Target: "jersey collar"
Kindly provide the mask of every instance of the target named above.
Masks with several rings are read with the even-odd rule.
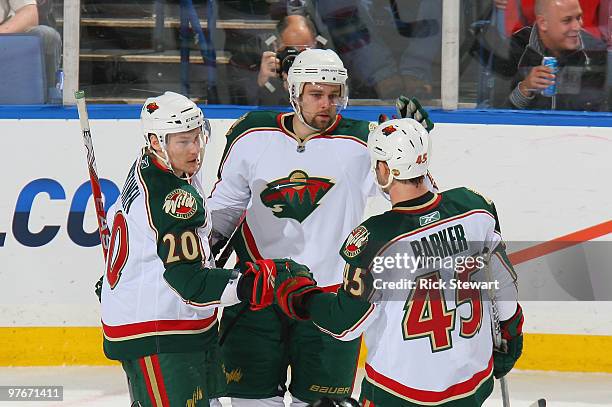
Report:
[[[174,176],[176,176],[171,170],[163,165],[155,155],[146,150],[146,146],[144,149],[143,147],[143,154],[148,156],[153,165],[162,172]],[[191,180],[192,182],[193,176],[189,181],[185,180],[182,180],[190,184],[192,184]],[[177,177],[178,179],[182,179],[183,178]]]
[[[313,133],[302,140],[294,133],[292,122],[295,112],[290,112],[286,113],[280,113],[277,117],[277,122],[280,129],[286,134],[295,139],[299,146],[303,146],[307,141],[311,139],[329,134],[335,130],[339,124],[342,118],[341,114],[337,114],[335,119],[333,123],[327,128],[320,132]]]
[[[438,206],[441,200],[442,196],[436,193],[435,193],[429,191],[419,197],[409,200],[400,202],[393,205],[392,211],[397,212],[416,214],[423,213],[433,209]]]

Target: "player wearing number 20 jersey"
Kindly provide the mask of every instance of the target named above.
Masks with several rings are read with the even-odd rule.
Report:
[[[209,400],[224,391],[224,377],[217,361],[217,306],[238,304],[237,271],[213,268],[208,241],[211,225],[199,178],[205,141],[209,133],[209,126],[200,109],[184,96],[169,92],[146,101],[141,114],[147,146],[131,167],[121,194],[108,213],[108,225],[112,232],[101,296],[101,314],[104,337],[104,350],[107,357],[120,361],[127,375],[133,406],[209,406]]]
[[[393,208],[381,215],[369,218],[350,233],[339,253],[346,262],[343,286],[336,295],[325,293],[305,278],[286,281],[277,291],[278,304],[293,319],[310,319],[322,330],[340,340],[351,340],[364,333],[368,352],[360,399],[363,406],[480,406],[493,390],[493,376],[506,374],[520,354],[522,314],[517,302],[516,276],[506,255],[495,208],[492,202],[464,187],[438,193],[429,192],[422,182],[432,153],[429,135],[412,119],[385,122],[369,136],[368,145],[379,184],[391,197]],[[510,362],[494,357],[491,329],[492,317],[490,296],[495,299],[504,337],[509,343]]]

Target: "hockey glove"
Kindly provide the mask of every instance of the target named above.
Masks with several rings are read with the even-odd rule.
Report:
[[[276,300],[278,305],[285,314],[289,317],[296,320],[305,320],[309,318],[309,314],[306,307],[307,301],[311,295],[322,292],[322,289],[316,286],[316,282],[309,276],[297,276],[286,280],[280,285],[276,291]]]
[[[237,289],[239,299],[243,301],[248,301],[252,310],[259,310],[271,305],[274,299],[274,289],[287,279],[295,275],[311,276],[309,269],[305,266],[297,263],[290,259],[278,259],[274,260],[267,259],[263,260],[258,260],[254,263],[246,262],[247,269],[239,280]]]
[[[101,295],[103,283],[103,278],[104,278],[103,276],[96,282],[95,286],[95,290],[94,291],[99,300],[100,303],[101,301]]]
[[[429,133],[434,128],[434,124],[429,118],[428,112],[424,109],[416,98],[410,98],[410,99],[405,96],[399,96],[396,100],[396,109],[398,114],[400,118],[411,118],[419,122]]]
[[[513,367],[516,362],[522,354],[523,344],[522,326],[524,319],[520,304],[517,304],[517,309],[514,315],[509,319],[500,323],[502,339],[506,341],[507,348],[505,352],[495,349],[493,354],[494,358],[494,376],[498,379],[506,375]]]
[[[429,132],[434,128],[434,123],[429,118],[427,111],[421,106],[419,101],[415,98],[410,99],[405,96],[401,96],[396,99],[396,107],[397,115],[393,115],[391,119],[403,118],[411,118],[417,121]],[[388,116],[384,114],[380,114],[378,118],[378,125],[389,120],[390,120]]]

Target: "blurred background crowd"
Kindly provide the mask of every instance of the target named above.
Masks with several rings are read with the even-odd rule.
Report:
[[[609,62],[612,49],[610,37],[612,0],[297,0],[80,0],[79,82],[93,103],[140,103],[149,96],[171,90],[186,94],[199,103],[220,104],[288,106],[284,79],[294,57],[303,49],[316,47],[335,49],[348,69],[351,105],[386,103],[401,94],[416,96],[427,105],[439,107],[441,96],[441,60],[444,1],[460,1],[459,48],[459,102],[461,107],[609,111],[612,75]],[[62,103],[62,53],[69,51],[63,47],[64,0],[0,0],[0,104]],[[555,67],[545,66],[544,57],[554,57]],[[23,90],[22,79],[34,89]]]

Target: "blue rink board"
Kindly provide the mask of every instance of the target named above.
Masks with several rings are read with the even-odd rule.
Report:
[[[572,126],[612,127],[612,113],[571,112],[549,111],[486,110],[464,109],[453,111],[446,111],[439,109],[429,109],[432,120],[436,123],[488,124],[515,125]],[[9,106],[0,106],[0,119],[78,119],[76,107],[70,107],[43,105]],[[140,112],[141,105],[106,105],[97,104],[88,106],[89,119],[138,119]],[[249,111],[256,110],[276,110],[274,107],[263,107],[228,105],[209,105],[204,107],[206,116],[210,119],[234,119]],[[395,113],[395,108],[382,106],[350,106],[342,112],[344,116],[355,119],[375,121],[380,113],[384,113],[390,116]],[[285,107],[278,110],[290,110]]]

